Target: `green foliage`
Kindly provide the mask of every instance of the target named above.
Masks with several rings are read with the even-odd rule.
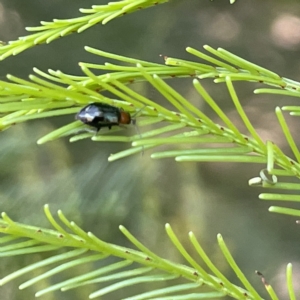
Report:
[[[43,279],[48,278],[75,266],[89,263],[95,261],[104,261],[104,266],[88,273],[57,283],[37,292],[36,297],[60,289],[64,291],[95,283],[107,282],[107,286],[90,294],[88,298],[95,298],[122,288],[144,282],[169,281],[169,288],[161,288],[128,298],[127,299],[177,299],[204,299],[224,297],[228,295],[235,299],[245,298],[250,299],[262,299],[246,278],[233,259],[221,235],[218,235],[218,242],[225,259],[241,282],[244,288],[239,287],[231,283],[219,270],[209,258],[192,232],[188,235],[194,248],[209,270],[207,271],[190,255],[180,242],[169,224],[166,224],[166,231],[171,241],[189,265],[184,265],[172,262],[157,255],[146,247],[127,231],[125,227],[120,226],[120,230],[126,237],[138,250],[131,249],[107,243],[97,238],[93,233],[84,231],[73,222],[69,221],[60,210],[58,216],[62,225],[58,223],[50,212],[48,205],[45,205],[45,213],[49,221],[55,230],[43,229],[14,222],[3,212],[0,231],[8,236],[0,238],[0,243],[10,243],[0,248],[0,256],[13,256],[62,249],[66,252],[62,254],[54,255],[17,271],[3,278],[0,283],[2,285],[18,277],[43,267],[55,264],[59,265],[21,284],[19,288],[24,289]],[[172,284],[180,277],[190,283]],[[291,269],[288,276],[288,284],[292,285]],[[109,255],[118,258],[117,262],[108,260]],[[202,286],[209,287],[210,292],[202,292]],[[119,283],[109,284],[109,282],[119,278]],[[22,238],[27,240],[18,241]],[[12,238],[8,238],[10,234]]]
[[[256,131],[243,109],[233,85],[233,81],[240,80],[270,85],[273,89],[254,89],[255,93],[274,93],[299,96],[299,84],[289,79],[283,78],[272,72],[236,56],[223,49],[216,50],[208,46],[203,47],[216,58],[187,47],[188,52],[199,58],[204,59],[207,63],[201,63],[166,57],[166,65],[161,65],[116,55],[87,47],[86,50],[94,54],[107,57],[130,65],[122,65],[107,63],[103,65],[80,63],[81,67],[86,76],[78,77],[53,71],[48,74],[36,69],[36,73],[44,78],[34,75],[30,75],[31,82],[8,75],[12,83],[0,81],[1,87],[0,110],[4,115],[0,120],[0,127],[6,129],[13,124],[35,119],[76,113],[83,106],[92,102],[100,102],[120,107],[134,115],[138,114],[138,128],[160,123],[160,128],[145,130],[141,133],[130,136],[114,134],[125,128],[115,127],[109,131],[101,131],[96,135],[91,132],[79,133],[88,127],[79,121],[75,121],[60,128],[39,139],[39,144],[70,135],[71,142],[89,138],[98,142],[106,142],[110,141],[131,143],[132,147],[110,156],[108,161],[113,161],[129,155],[168,144],[176,149],[168,151],[159,151],[152,153],[151,157],[155,159],[174,157],[177,162],[238,162],[263,164],[261,175],[248,181],[250,185],[273,189],[298,190],[300,186],[298,183],[279,182],[279,177],[298,177],[300,170],[300,156],[299,151],[287,125],[282,111],[287,110],[294,115],[299,107],[292,106],[277,107],[275,111],[280,125],[295,158],[293,159],[284,154],[280,148],[271,141],[264,142]],[[228,117],[198,81],[204,78],[214,78],[215,83],[225,83],[235,108],[248,131],[250,135],[244,135]],[[163,80],[174,77],[194,77],[193,84],[200,97],[208,104],[226,127],[217,124]],[[147,81],[168,101],[174,106],[175,111],[169,110],[133,90],[128,84],[136,81]],[[299,201],[299,196],[290,194],[264,193],[259,196],[261,200]],[[273,206],[269,211],[299,216],[299,211]],[[102,75],[95,75],[91,69],[102,69],[110,72]],[[188,144],[205,145],[200,148],[184,149]],[[116,97],[111,98],[102,95],[102,91],[108,91]]]
[[[7,44],[3,43],[0,48],[0,61],[12,55],[16,55],[27,49],[43,43],[48,44],[57,39],[73,33],[80,33],[100,23],[103,25],[116,18],[132,12],[166,2],[169,0],[125,0],[123,1],[110,2],[106,5],[93,5],[92,8],[86,9],[80,9],[81,14],[86,14],[86,16],[62,20],[58,19],[54,19],[53,22],[49,22],[41,21],[42,26],[34,27],[27,27],[25,30],[38,33],[36,33],[22,37],[15,41],[12,41]]]
[[[186,49],[192,56],[191,60],[166,57],[165,64],[157,64],[85,47],[89,52],[118,62],[101,64],[80,63],[83,76],[76,76],[52,70],[47,73],[34,68],[35,75],[30,75],[28,81],[7,74],[8,81],[0,81],[0,130],[6,130],[14,124],[31,120],[57,116],[74,115],[84,106],[93,102],[105,103],[124,109],[137,119],[138,128],[143,128],[142,132],[131,136],[117,135],[124,128],[115,127],[110,130],[101,130],[99,134],[87,131],[88,127],[79,121],[75,121],[51,132],[38,140],[39,145],[69,135],[72,142],[88,138],[96,142],[110,141],[131,143],[131,147],[109,157],[110,162],[142,151],[153,150],[151,157],[157,159],[172,157],[178,162],[236,162],[262,164],[260,175],[248,181],[250,185],[266,188],[272,191],[280,189],[290,191],[300,189],[300,183],[287,182],[287,178],[300,178],[300,153],[282,112],[287,111],[293,116],[299,116],[300,106],[286,106],[276,108],[275,113],[294,158],[290,158],[272,141],[263,141],[249,119],[233,85],[235,81],[253,82],[269,87],[254,89],[255,94],[267,93],[275,95],[300,96],[300,83],[280,76],[273,72],[241,58],[223,49],[205,46],[206,54],[190,47]],[[169,286],[137,295],[126,299],[205,299],[222,297],[227,295],[235,299],[262,299],[236,264],[221,236],[217,235],[219,246],[225,259],[241,283],[241,287],[233,284],[223,275],[206,254],[193,233],[189,233],[189,238],[196,252],[205,264],[207,271],[191,256],[175,235],[170,225],[166,224],[166,231],[171,241],[188,264],[178,264],[157,255],[142,244],[121,225],[120,230],[138,250],[131,249],[107,243],[99,239],[90,232],[86,232],[69,220],[59,210],[58,215],[62,225],[55,220],[46,205],[45,214],[55,230],[43,229],[14,222],[3,212],[0,230],[4,235],[0,240],[3,245],[0,249],[0,257],[63,250],[63,254],[54,254],[48,258],[19,270],[5,277],[0,281],[2,285],[15,278],[40,268],[53,264],[57,266],[21,284],[20,289],[30,286],[45,278],[51,277],[72,267],[97,261],[103,261],[104,266],[98,269],[50,286],[37,292],[36,297],[58,289],[63,291],[101,282],[108,282],[107,286],[90,294],[89,298],[96,298],[124,287],[144,282],[169,281]],[[80,10],[87,16],[68,20],[55,20],[51,22],[42,22],[42,26],[26,29],[36,33],[1,46],[0,50],[1,60],[41,43],[49,43],[58,38],[75,32],[79,33],[100,22],[105,24],[117,17],[167,1],[141,0],[131,1],[127,0]],[[224,83],[240,118],[248,132],[244,135],[202,85],[200,80],[212,78],[215,83]],[[188,99],[165,82],[174,78],[193,78],[192,83],[199,96],[215,113],[222,125],[218,124],[211,118],[192,104]],[[174,108],[170,110],[134,90],[135,82],[144,82],[153,86]],[[272,192],[259,194],[259,198],[263,200],[300,202],[300,195]],[[300,210],[283,207],[271,206],[269,210],[277,213],[300,216]],[[291,299],[296,299],[292,282],[292,264],[287,265],[287,285]],[[272,287],[262,279],[272,300],[278,298]],[[172,150],[160,151],[155,148],[167,144]],[[184,284],[172,283],[180,277],[184,279]],[[108,260],[109,255],[119,260],[112,262]],[[118,279],[118,283],[109,285],[109,281]],[[202,286],[208,287],[209,292],[203,291]],[[95,74],[99,70],[106,72],[100,75]],[[113,97],[104,96],[107,90]],[[193,149],[186,147],[191,144]]]

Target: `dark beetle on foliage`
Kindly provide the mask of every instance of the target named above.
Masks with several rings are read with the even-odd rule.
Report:
[[[103,127],[108,127],[110,130],[112,126],[116,126],[122,124],[130,124],[132,120],[130,115],[128,112],[124,112],[122,108],[118,108],[107,104],[99,103],[91,103],[83,108],[77,113],[75,118],[88,125],[96,128],[97,132]]]

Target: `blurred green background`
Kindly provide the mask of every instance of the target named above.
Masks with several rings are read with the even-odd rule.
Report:
[[[35,143],[41,136],[73,120],[73,116],[34,121],[16,126],[0,134],[0,208],[16,220],[40,226],[49,226],[43,214],[43,205],[48,203],[53,212],[62,209],[65,215],[87,231],[91,231],[103,240],[124,245],[129,245],[117,228],[119,224],[123,224],[148,247],[167,258],[182,261],[164,233],[164,223],[169,222],[188,249],[192,249],[186,234],[191,230],[195,233],[212,259],[233,282],[239,283],[224,261],[217,246],[216,234],[222,234],[238,264],[261,294],[266,297],[261,280],[253,271],[260,270],[274,287],[282,299],[287,298],[285,283],[285,267],[288,262],[293,262],[296,289],[300,290],[299,239],[299,229],[292,218],[268,213],[269,203],[260,201],[257,197],[261,190],[248,187],[248,180],[258,175],[262,166],[238,164],[178,163],[171,159],[155,161],[149,158],[151,151],[112,163],[107,162],[108,155],[124,149],[129,145],[110,143],[99,143],[86,140],[70,144],[66,138],[40,146]],[[233,5],[223,0],[208,1],[192,0],[181,1],[177,0],[116,19],[104,26],[97,25],[81,34],[75,34],[55,41],[49,45],[41,45],[1,62],[0,75],[1,80],[9,73],[26,79],[34,66],[42,70],[53,69],[72,74],[82,74],[78,65],[79,61],[103,63],[106,59],[86,53],[83,49],[86,45],[119,54],[155,62],[163,62],[159,54],[193,60],[184,50],[188,46],[201,50],[204,44],[224,48],[242,57],[294,80],[300,80],[300,1],[282,1],[266,0],[238,1]],[[38,1],[0,0],[0,40],[9,41],[27,34],[24,28],[28,26],[38,26],[40,21],[80,16],[79,8],[88,8],[94,4],[105,4],[105,1],[89,1],[67,0]],[[274,109],[277,105],[297,103],[297,99],[278,96],[253,94],[254,83],[236,83],[235,87],[247,113],[264,140],[272,140],[290,154],[276,120]],[[18,284],[30,278],[26,276],[1,287],[1,300],[34,299],[34,291],[71,275],[65,274],[21,292],[17,288]],[[224,86],[213,84],[209,79],[203,84],[220,105],[237,124],[241,124]],[[173,79],[172,85],[206,113],[215,118],[193,89],[191,79]],[[48,254],[19,258],[1,258],[0,263],[0,278]],[[72,292],[47,294],[43,299],[87,299],[88,293],[102,286],[97,286]],[[117,299],[147,290],[150,286],[142,285],[108,295],[102,299]],[[167,104],[151,87],[142,84],[138,88],[151,99]],[[298,135],[299,118],[288,118],[288,123],[297,140]],[[83,270],[77,269],[75,273],[80,274]]]

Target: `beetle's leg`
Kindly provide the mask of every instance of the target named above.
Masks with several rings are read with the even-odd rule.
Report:
[[[96,128],[95,126],[96,130],[94,130],[94,136],[98,136],[97,135],[101,128],[101,126],[97,127]]]

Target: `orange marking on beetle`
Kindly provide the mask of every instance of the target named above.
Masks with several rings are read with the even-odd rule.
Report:
[[[131,117],[129,113],[122,111],[121,112],[119,122],[122,124],[130,124],[131,122]]]

